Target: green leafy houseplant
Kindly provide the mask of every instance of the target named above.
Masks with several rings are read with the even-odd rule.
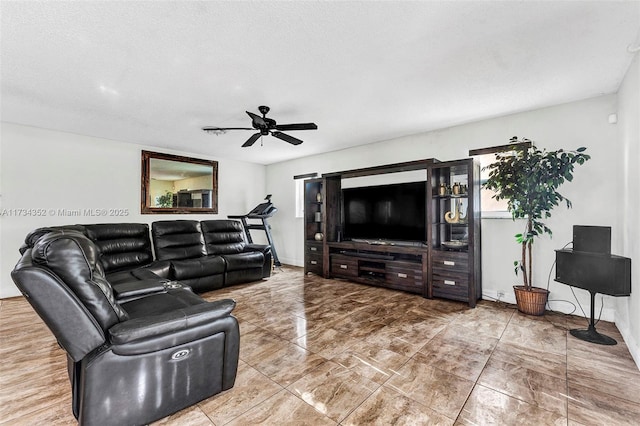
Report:
[[[494,199],[507,201],[508,209],[514,219],[525,219],[525,231],[515,236],[517,241],[521,246],[521,259],[514,262],[516,275],[521,270],[524,290],[532,291],[532,273],[533,269],[532,246],[535,238],[545,234],[552,235],[552,230],[542,221],[552,216],[550,211],[564,201],[568,209],[572,207],[571,201],[559,193],[558,189],[563,183],[572,181],[575,164],[581,165],[591,157],[583,152],[587,149],[582,147],[572,151],[559,150],[553,151],[540,150],[527,139],[519,141],[517,137],[512,137],[510,143],[514,149],[507,153],[497,153],[495,162],[485,167],[489,172],[488,180],[483,184],[484,188],[495,191]],[[547,293],[545,289],[545,303]]]
[[[170,207],[168,208],[173,207],[173,195],[170,191],[165,191],[165,195],[161,195],[156,198],[156,203],[157,207],[161,207],[165,208]]]

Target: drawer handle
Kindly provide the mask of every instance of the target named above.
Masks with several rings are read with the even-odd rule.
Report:
[[[344,264],[341,264],[340,267],[342,269],[348,269],[348,266]]]
[[[317,263],[317,261],[313,260],[310,262],[312,265],[316,265]]]
[[[455,281],[449,280],[444,280],[444,284],[447,285],[455,285],[456,283]]]
[[[310,247],[310,250],[313,251],[317,251],[317,247]]]
[[[401,278],[407,278],[407,274],[403,273],[398,273],[398,277]]]
[[[455,266],[455,262],[451,261],[443,261],[443,264],[449,266]]]

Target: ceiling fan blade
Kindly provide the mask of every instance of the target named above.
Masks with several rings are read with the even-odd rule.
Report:
[[[294,124],[281,124],[274,126],[278,130],[284,131],[301,130],[315,130],[319,127],[314,123],[296,123]]]
[[[268,127],[266,122],[264,118],[254,113],[247,111],[246,112],[251,118],[253,122],[255,128],[260,128],[264,127],[264,128]]]
[[[278,138],[287,142],[294,145],[298,145],[302,143],[303,143],[303,141],[286,134],[276,131],[271,133],[274,137]]]
[[[237,127],[227,128],[223,128],[211,126],[207,127],[203,127],[202,130],[208,132],[222,131],[233,130],[255,130],[252,128],[243,128]]]
[[[241,146],[244,147],[249,147],[251,146],[260,138],[261,134],[260,132],[254,134]]]

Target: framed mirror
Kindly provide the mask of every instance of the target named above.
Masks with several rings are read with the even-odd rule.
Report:
[[[218,213],[218,165],[217,161],[206,160],[142,150],[141,194],[141,214],[165,214],[188,213],[194,214],[211,213]]]

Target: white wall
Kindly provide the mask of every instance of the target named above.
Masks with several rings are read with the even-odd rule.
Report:
[[[622,180],[620,185],[622,201],[622,225],[619,230],[620,237],[623,241],[622,254],[632,259],[632,294],[630,298],[619,298],[616,323],[623,335],[631,353],[634,357],[636,364],[640,365],[640,290],[638,278],[640,277],[640,224],[640,170],[640,118],[640,54],[636,53],[635,58],[627,73],[618,93],[618,125],[622,148],[619,154],[622,158],[623,163],[622,172]]]
[[[20,294],[10,278],[10,273],[19,258],[18,249],[29,231],[44,226],[83,223],[129,222],[148,223],[158,220],[182,219],[197,220],[225,218],[230,214],[244,214],[264,199],[265,192],[265,166],[255,164],[214,158],[192,153],[161,150],[168,153],[219,161],[219,215],[140,215],[140,202],[141,149],[156,151],[151,147],[48,130],[2,122],[0,133],[0,192],[1,196],[0,239],[0,298],[15,296]],[[128,215],[95,217],[82,214],[79,218],[60,215],[58,209],[72,210],[77,209],[116,209],[128,210]],[[44,216],[28,216],[23,213],[12,214],[13,209],[40,209]],[[257,234],[254,242],[265,243],[266,239]]]
[[[534,258],[534,284],[546,288],[548,275],[555,258],[555,251],[571,241],[573,224],[611,226],[617,231],[622,225],[619,212],[621,205],[620,193],[615,189],[620,183],[615,174],[622,167],[621,144],[617,136],[617,127],[608,123],[609,114],[616,112],[617,95],[608,95],[581,101],[482,121],[454,127],[267,166],[267,187],[280,211],[272,220],[274,236],[281,262],[303,266],[303,221],[294,217],[294,175],[312,172],[324,173],[433,157],[443,160],[466,158],[470,149],[506,144],[512,136],[526,137],[536,142],[537,146],[552,149],[562,148],[571,149],[585,146],[592,159],[576,169],[574,181],[562,187],[560,191],[573,202],[573,209],[557,208],[547,223],[554,232],[553,239],[545,237],[536,243]],[[518,282],[513,273],[513,260],[519,259],[519,246],[515,243],[514,234],[522,231],[523,223],[505,219],[482,219],[482,247],[483,293],[488,296],[495,296],[499,290],[505,293],[505,300],[514,302],[512,286]],[[569,312],[574,308],[563,299],[576,303],[569,287],[552,280],[550,286],[552,303],[553,309]],[[606,296],[602,319],[613,320],[615,300]],[[589,298],[586,290],[576,290],[584,310],[589,313]],[[618,232],[612,243],[614,252],[622,252],[623,243]],[[599,311],[600,296],[596,307]]]

